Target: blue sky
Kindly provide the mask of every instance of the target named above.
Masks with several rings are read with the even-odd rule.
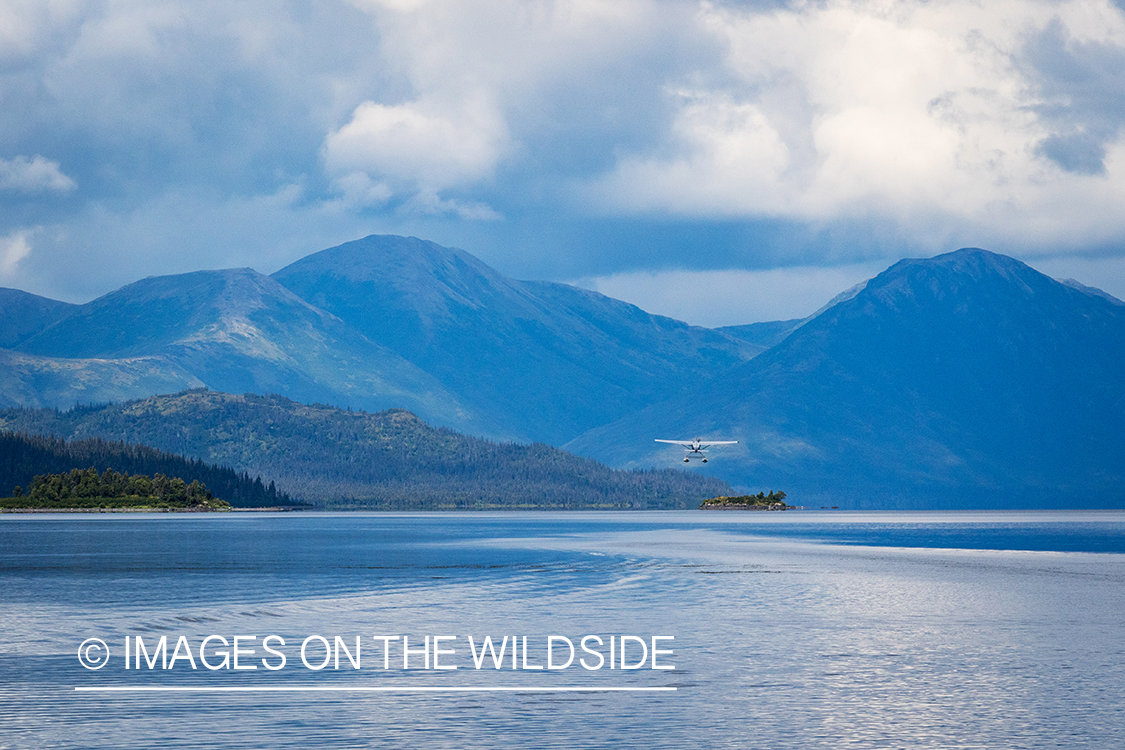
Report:
[[[1012,255],[1055,277],[1071,277],[1125,297],[1125,14],[1110,0],[779,2],[349,0],[263,1],[0,0],[0,284],[70,301],[85,301],[146,275],[248,265],[267,274],[308,253],[372,233],[409,234],[464,248],[510,276],[574,282],[694,323],[717,325],[801,316],[897,259],[977,246]]]

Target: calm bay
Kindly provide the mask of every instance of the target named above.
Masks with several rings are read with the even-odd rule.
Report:
[[[897,513],[698,511],[637,513],[330,514],[315,513],[0,515],[0,748],[311,747],[996,748],[1111,747],[1125,734],[1125,511]],[[543,668],[550,635],[569,639],[633,637],[628,663],[637,664],[639,641],[671,651],[634,669]],[[124,662],[125,638],[153,646],[166,635],[170,651],[181,635],[192,648],[215,636],[244,638],[247,669]],[[411,648],[424,648],[425,637],[444,636],[448,669],[425,668],[421,654],[403,670],[401,649],[386,659],[377,637],[409,637]],[[527,638],[527,659],[474,667],[468,637]],[[112,654],[103,668],[87,669],[76,655],[87,638],[101,639]],[[299,660],[300,644],[309,637],[315,667],[341,637],[349,652],[324,668],[310,669]],[[285,641],[286,667],[274,670],[262,662],[267,634]],[[360,669],[349,660],[358,636],[364,653]]]

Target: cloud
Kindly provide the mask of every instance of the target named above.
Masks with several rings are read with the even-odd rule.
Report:
[[[1125,246],[1125,23],[1120,8],[1104,0],[760,0],[701,3],[684,0],[298,0],[281,4],[267,0],[45,0],[0,2],[0,237],[42,226],[17,271],[42,293],[82,299],[143,274],[247,264],[259,268],[371,232],[407,233],[466,248],[508,273],[526,278],[608,277],[627,272],[829,265],[978,246],[1022,256],[1119,254]]]
[[[1105,174],[1106,147],[1117,139],[1125,118],[1125,44],[1119,34],[1108,39],[1073,31],[1056,17],[1041,30],[1031,35],[1021,53],[1021,67],[1036,98],[1034,110],[1050,134],[1037,145],[1036,154],[1048,158],[1064,170],[1080,174]]]
[[[540,181],[539,192],[563,193],[558,173],[606,165],[619,136],[606,136],[606,127],[619,132],[646,125],[635,99],[654,90],[647,80],[659,78],[662,66],[637,65],[637,55],[655,55],[659,47],[653,43],[683,10],[668,13],[649,0],[563,0],[547,3],[488,0],[467,4],[458,0],[352,0],[370,16],[384,64],[382,79],[395,81],[393,94],[367,98],[356,106],[347,121],[326,136],[323,152],[326,166],[339,193],[350,196],[348,183],[358,171],[407,200],[396,207],[458,205],[454,213],[464,218],[499,216],[480,195],[470,197],[469,191],[487,192],[499,183],[501,198],[523,198],[521,180]],[[469,205],[484,206],[488,211],[464,210]],[[451,200],[449,192],[459,190],[461,195]]]
[[[11,63],[26,59],[50,42],[59,29],[72,23],[84,10],[89,3],[85,0],[6,0],[0,4],[0,62]]]
[[[74,190],[77,186],[76,182],[62,172],[58,162],[49,160],[38,154],[33,157],[17,156],[9,160],[0,158],[0,190],[7,190],[24,193],[60,192],[65,193]]]
[[[1120,138],[1125,94],[1125,17],[1107,2],[889,2],[837,0],[765,10],[702,6],[698,21],[725,50],[726,81],[711,75],[698,85],[665,89],[676,113],[665,139],[646,150],[621,154],[615,169],[594,184],[591,199],[625,212],[667,212],[696,217],[783,217],[818,223],[858,216],[890,221],[910,231],[942,234],[941,225],[967,227],[983,238],[1034,243],[1099,242],[1125,234],[1125,213],[1111,209],[1125,198],[1125,152]]]
[[[0,277],[9,280],[15,277],[18,266],[31,253],[31,246],[28,240],[31,232],[27,231],[19,231],[0,238]]]
[[[1062,169],[1075,174],[1092,175],[1104,175],[1106,171],[1105,163],[1106,149],[1097,137],[1085,132],[1079,132],[1065,135],[1055,134],[1046,137],[1036,145],[1034,151],[1035,155],[1048,158]]]
[[[453,214],[463,219],[471,221],[497,221],[503,219],[502,215],[497,212],[485,203],[452,199],[442,199],[435,192],[423,191],[415,195],[405,206],[407,211],[428,214]]]
[[[745,214],[767,214],[785,210],[786,196],[774,189],[790,166],[790,151],[782,136],[756,104],[736,101],[721,92],[678,91],[673,94],[679,101],[679,112],[672,128],[672,138],[686,147],[686,152],[672,158],[645,159],[625,158],[607,185],[606,192],[616,205],[636,209],[661,208],[688,214],[732,215]]]
[[[359,207],[379,206],[387,203],[395,193],[385,182],[376,182],[365,171],[350,171],[336,178],[334,182],[335,187],[342,197],[329,203],[346,210]]]
[[[359,104],[348,123],[328,136],[325,143],[325,159],[330,172],[343,175],[345,191],[349,180],[357,180],[352,175],[365,174],[382,184],[403,185],[413,189],[435,191],[467,184],[488,177],[509,145],[506,126],[496,107],[483,96],[469,97],[452,107],[436,102],[420,101],[397,105],[385,105],[370,101]]]

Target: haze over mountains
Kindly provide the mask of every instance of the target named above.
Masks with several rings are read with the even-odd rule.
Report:
[[[705,470],[751,489],[785,489],[794,501],[886,507],[1120,505],[1125,479],[1125,304],[1095,289],[1052,280],[1017,261],[980,250],[963,250],[927,260],[902,261],[804,320],[704,329],[645,312],[634,306],[568,285],[510,280],[466,253],[412,238],[370,237],[308,256],[267,278],[247,268],[144,279],[84,305],[73,306],[11,290],[0,290],[0,399],[3,405],[52,406],[133,398],[203,386],[226,392],[278,393],[299,401],[365,409],[406,408],[432,423],[491,438],[544,441],[621,466],[675,465],[680,455],[651,443],[653,437],[731,437],[741,440]]]

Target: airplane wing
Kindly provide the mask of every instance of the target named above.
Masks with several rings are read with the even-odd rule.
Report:
[[[693,444],[692,441],[681,441],[673,440],[655,439],[655,442],[659,442],[684,446],[689,446]]]
[[[700,443],[701,446],[706,447],[718,445],[726,445],[737,444],[739,441],[705,441]]]
[[[684,441],[678,440],[673,440],[655,439],[655,442],[667,443],[671,444],[680,445],[686,447],[693,447],[697,445],[701,447],[706,447],[718,445],[738,444],[738,441],[698,441],[688,440]]]

